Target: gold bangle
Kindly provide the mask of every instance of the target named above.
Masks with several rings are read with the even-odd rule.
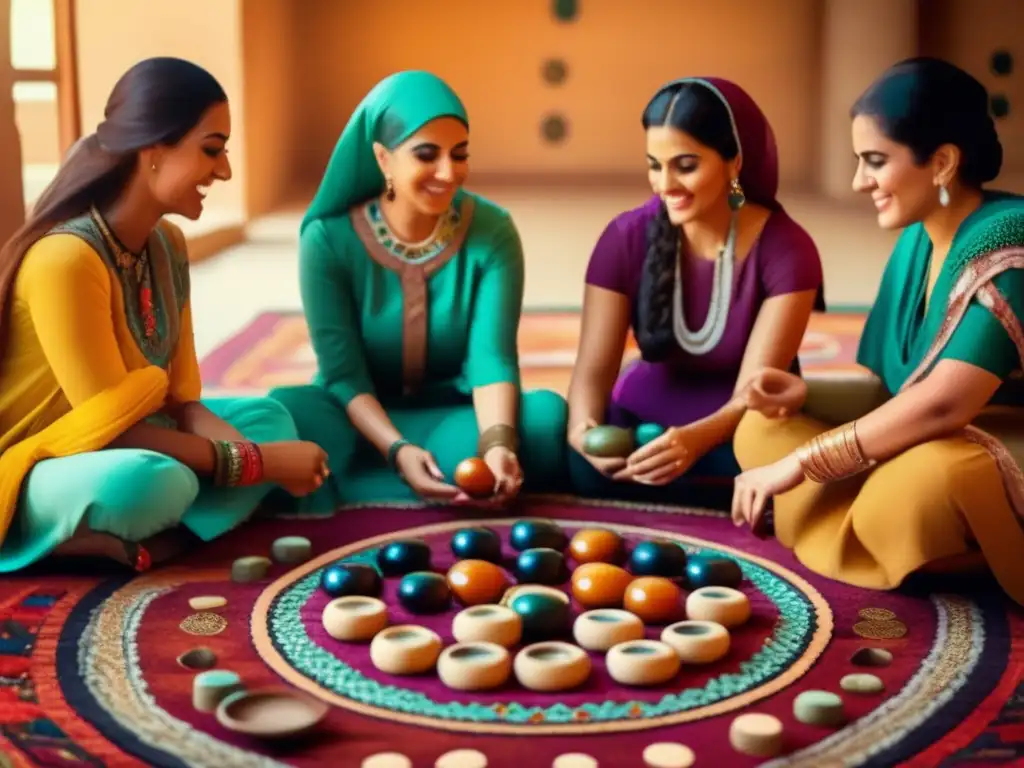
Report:
[[[874,462],[865,458],[856,435],[856,422],[852,422],[817,436],[806,444],[797,449],[797,456],[805,477],[813,482],[826,483],[851,477],[873,466]]]
[[[484,457],[490,449],[498,446],[506,448],[516,454],[518,450],[518,442],[516,429],[510,425],[502,424],[497,424],[491,426],[480,435],[477,448],[479,457]]]

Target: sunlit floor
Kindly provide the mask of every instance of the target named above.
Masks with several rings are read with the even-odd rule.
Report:
[[[521,232],[526,254],[526,292],[524,304],[528,308],[578,308],[582,295],[584,274],[592,247],[605,225],[618,213],[646,199],[643,186],[535,187],[519,185],[475,188],[511,211]],[[193,268],[193,295],[198,351],[203,356],[263,311],[300,309],[297,279],[297,232],[304,206],[298,204],[294,209],[257,220],[248,225],[249,241]],[[810,232],[822,252],[828,302],[833,306],[863,306],[871,303],[895,235],[878,230],[870,204],[837,204],[809,195],[789,194],[782,197],[788,212]]]

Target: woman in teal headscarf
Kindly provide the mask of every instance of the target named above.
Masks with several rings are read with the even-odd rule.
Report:
[[[757,525],[768,498],[775,496],[775,535],[812,571],[862,587],[890,590],[916,572],[969,570],[987,564],[1009,597],[1024,605],[1024,389],[1021,378],[1024,343],[1024,197],[982,188],[999,174],[1003,151],[988,109],[988,94],[977,80],[951,64],[936,59],[914,59],[894,66],[862,96],[853,109],[853,147],[860,161],[853,186],[873,198],[880,227],[904,229],[890,259],[862,338],[857,360],[875,375],[864,383],[868,396],[849,401],[836,391],[812,391],[777,371],[770,392],[742,421],[736,436],[736,456],[746,472],[736,480],[733,520]],[[792,413],[806,394],[804,415],[773,420],[780,406]]]
[[[449,86],[428,72],[408,71],[389,76],[370,91],[346,125],[300,231],[300,280],[302,300],[320,373],[312,385],[277,389],[270,394],[289,409],[303,438],[320,444],[329,453],[331,475],[320,491],[302,501],[304,511],[327,512],[339,503],[416,498],[437,501],[463,501],[468,498],[453,485],[456,466],[468,457],[481,456],[495,475],[495,501],[507,500],[524,486],[535,491],[557,486],[565,471],[566,405],[561,397],[545,390],[521,394],[516,342],[523,294],[524,268],[520,237],[507,211],[461,188],[468,171],[468,118],[463,104]]]

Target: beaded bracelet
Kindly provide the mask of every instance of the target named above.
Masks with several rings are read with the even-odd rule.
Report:
[[[388,466],[394,471],[398,472],[397,461],[397,456],[402,447],[411,445],[411,442],[403,438],[399,438],[393,442],[390,446],[386,457]]]
[[[216,486],[233,487],[255,485],[263,480],[264,471],[262,453],[255,443],[217,440],[213,442],[215,453],[214,482]]]
[[[491,448],[502,446],[515,454],[518,449],[518,436],[515,428],[505,424],[495,424],[483,432],[478,439],[478,449],[477,453],[479,457],[484,457]]]

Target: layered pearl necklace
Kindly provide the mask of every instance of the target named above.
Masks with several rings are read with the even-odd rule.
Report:
[[[673,312],[673,328],[675,337],[680,346],[688,353],[695,356],[707,354],[717,346],[725,332],[731,303],[738,223],[738,215],[733,211],[725,245],[720,251],[715,263],[709,310],[703,326],[694,332],[687,325],[685,317],[682,278],[682,234],[678,239],[675,268]]]

